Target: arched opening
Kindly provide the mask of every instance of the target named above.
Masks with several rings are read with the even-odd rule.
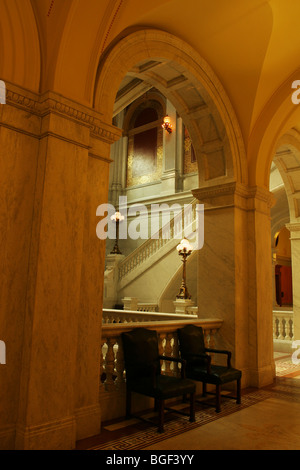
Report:
[[[229,102],[219,82],[205,62],[199,56],[195,65],[195,52],[181,41],[161,31],[146,30],[136,32],[121,40],[108,54],[100,65],[95,96],[95,107],[100,106],[113,118],[113,123],[123,130],[121,139],[112,146],[111,157],[113,162],[110,169],[109,202],[117,208],[120,195],[126,196],[128,205],[139,204],[146,207],[149,217],[153,205],[166,204],[170,207],[179,203],[182,207],[195,201],[192,193],[193,189],[222,185],[237,181],[246,183],[247,179],[239,130]],[[122,306],[124,298],[132,298],[144,304],[155,304],[157,309],[166,307],[168,312],[175,312],[170,298],[162,300],[166,287],[173,277],[174,271],[182,269],[175,247],[180,241],[173,240],[157,249],[152,245],[148,250],[153,256],[144,255],[145,246],[149,244],[152,233],[150,229],[151,224],[148,219],[149,240],[120,240],[121,253],[128,259],[120,258],[118,269],[110,258],[113,241],[107,239],[106,246],[107,266],[105,278],[104,307]],[[154,142],[156,149],[144,148],[140,159],[137,144],[139,137],[143,138],[155,132]],[[155,118],[136,127],[139,112],[149,109],[153,106],[157,108]],[[161,127],[164,114],[169,114],[174,131],[168,135]],[[195,282],[193,297],[197,305],[197,287]],[[121,281],[116,293],[115,284],[116,276]],[[193,277],[197,278],[196,264],[193,268]],[[105,85],[109,80],[110,86],[104,93]],[[120,270],[118,275],[112,274],[115,269]],[[111,300],[111,294],[115,290],[115,298]],[[118,86],[114,96],[111,90]],[[113,283],[115,287],[109,287],[108,283]],[[169,266],[169,273],[163,266]],[[174,286],[167,292],[173,292]]]
[[[296,294],[296,282],[299,265],[297,253],[297,238],[293,234],[293,230],[297,230],[299,217],[298,183],[300,175],[299,136],[297,128],[293,128],[279,139],[278,146],[271,169],[270,188],[274,193],[277,201],[272,211],[273,261],[273,299],[273,320],[274,352],[287,352],[292,354],[292,344],[298,328],[297,321],[297,314],[298,310],[297,303],[294,299]]]

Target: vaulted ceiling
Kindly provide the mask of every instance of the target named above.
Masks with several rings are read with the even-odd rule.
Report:
[[[42,86],[48,87],[56,72],[54,65],[63,52],[62,48],[73,47],[73,57],[69,62],[75,67],[70,70],[70,74],[77,72],[80,63],[83,71],[91,63],[93,53],[97,61],[102,54],[123,31],[129,28],[144,27],[158,28],[171,33],[187,42],[205,59],[215,72],[226,90],[238,116],[244,136],[249,136],[252,128],[264,107],[278,89],[286,82],[290,83],[291,78],[298,69],[300,79],[300,37],[298,33],[298,19],[300,15],[300,3],[293,0],[227,0],[184,0],[158,0],[147,1],[141,0],[88,0],[75,2],[71,0],[31,0],[37,20],[39,32],[41,38],[43,63]],[[77,93],[70,82],[70,93],[75,98]]]

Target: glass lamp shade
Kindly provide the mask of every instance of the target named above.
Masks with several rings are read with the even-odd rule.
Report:
[[[166,115],[163,120],[163,122],[162,127],[167,131],[170,133],[172,132],[172,127],[170,117],[167,115]]]
[[[164,117],[164,124],[168,126],[170,126],[170,119],[168,115]]]
[[[181,252],[186,253],[191,253],[191,252],[193,248],[192,246],[187,239],[183,238],[180,243],[176,248],[180,255]]]
[[[122,222],[120,221],[124,220],[124,217],[121,213],[117,211],[114,215],[111,216],[111,220],[113,221],[117,221]]]

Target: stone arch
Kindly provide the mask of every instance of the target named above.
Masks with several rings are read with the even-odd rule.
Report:
[[[160,30],[148,29],[134,32],[122,37],[105,55],[99,66],[95,90],[94,105],[95,109],[102,112],[105,120],[112,117],[116,96],[121,82],[128,72],[132,75],[146,81],[164,94],[173,104],[189,129],[199,166],[199,174],[204,174],[203,180],[198,182],[202,185],[210,185],[209,180],[214,179],[214,183],[228,181],[236,181],[247,184],[248,176],[243,142],[238,122],[230,102],[219,80],[206,62],[187,44],[175,36]],[[219,174],[210,174],[209,169],[215,164],[216,154],[220,162],[224,161],[224,167]],[[168,67],[169,80],[164,78],[162,71]],[[170,77],[170,68],[175,73]]]
[[[300,133],[296,128],[291,129],[280,138],[277,143],[277,149],[273,160],[277,167],[282,177],[287,195],[290,215],[290,221],[291,223],[299,221],[300,213]]]
[[[0,30],[0,61],[1,79],[23,87],[35,92],[39,92],[41,66],[40,45],[37,27],[35,18],[30,1],[31,0],[23,0],[20,2],[17,0],[3,0],[0,4],[0,15],[1,19]]]
[[[269,179],[271,164],[278,148],[278,143],[283,136],[296,126],[300,118],[300,105],[293,104],[292,99],[292,85],[293,81],[299,78],[300,70],[296,70],[280,87],[267,104],[257,120],[250,135],[247,153],[249,173],[249,182],[250,186],[259,186],[269,188]]]

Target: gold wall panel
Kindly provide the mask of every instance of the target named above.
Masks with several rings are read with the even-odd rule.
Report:
[[[154,172],[138,176],[134,176],[134,137],[135,136],[131,135],[128,140],[128,147],[127,170],[127,187],[145,184],[153,182],[160,180],[162,175],[163,159],[163,130],[160,128],[158,128],[157,137],[157,145],[156,164],[156,168]]]

